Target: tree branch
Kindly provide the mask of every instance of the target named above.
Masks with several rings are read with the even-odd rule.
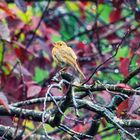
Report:
[[[125,79],[120,82],[122,83],[127,83],[135,76],[139,73],[140,73],[140,67],[130,73]]]
[[[92,112],[95,112],[106,118],[108,122],[113,124],[115,126],[123,131],[127,134],[131,136],[132,137],[129,132],[126,132],[123,127],[133,127],[140,128],[140,121],[138,120],[123,120],[116,117],[114,113],[113,113],[105,107],[99,105],[87,100],[83,99],[76,99],[77,104],[79,109],[81,108],[86,109]],[[20,108],[16,108],[16,107],[9,106],[11,113],[7,112],[4,108],[5,107],[0,107],[0,112],[1,116],[12,116],[21,117],[23,119],[29,119],[35,121],[42,121],[42,116],[44,114],[40,111],[35,111],[26,109],[22,109],[22,113]],[[45,121],[47,124],[51,125],[50,120],[49,120],[51,114],[48,114],[44,117],[49,119]]]
[[[86,87],[82,86],[84,87],[80,86],[79,89],[76,90],[80,92],[81,91],[85,91],[85,93],[84,93],[81,95],[79,95],[83,97],[88,95],[86,92],[87,91],[93,91],[91,92],[96,91],[104,91],[102,90],[113,91],[115,93],[116,91],[116,94],[124,94],[125,96],[125,94],[129,96],[135,94],[140,95],[140,91],[138,90],[131,89],[127,89],[120,87],[116,85],[106,84],[101,84],[103,85],[99,84],[96,84],[92,86],[86,86],[88,87],[84,86]]]

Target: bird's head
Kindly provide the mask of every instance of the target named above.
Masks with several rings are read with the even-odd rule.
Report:
[[[56,42],[53,43],[54,48],[55,46],[60,47],[66,47],[67,46],[65,42],[61,41],[58,41]]]

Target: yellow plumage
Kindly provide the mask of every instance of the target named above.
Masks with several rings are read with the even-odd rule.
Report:
[[[57,41],[59,42],[53,43],[54,48],[52,50],[52,54],[53,58],[58,64],[59,65],[62,67],[70,66],[72,67],[81,74],[84,79],[85,77],[83,73],[79,67],[77,61],[77,57],[75,53],[72,48],[68,47],[66,43],[62,41]]]

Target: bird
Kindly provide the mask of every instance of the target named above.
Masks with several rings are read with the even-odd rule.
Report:
[[[71,67],[75,69],[75,71],[79,72],[81,76],[85,79],[86,79],[85,75],[84,75],[79,66],[77,60],[77,56],[72,48],[68,46],[67,45],[65,42],[61,41],[58,41],[51,44],[54,46],[52,50],[52,56],[55,62],[60,66],[64,68],[69,67]]]

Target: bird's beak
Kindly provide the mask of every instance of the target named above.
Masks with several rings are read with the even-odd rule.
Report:
[[[52,43],[53,46],[57,45],[55,44],[57,43]]]

